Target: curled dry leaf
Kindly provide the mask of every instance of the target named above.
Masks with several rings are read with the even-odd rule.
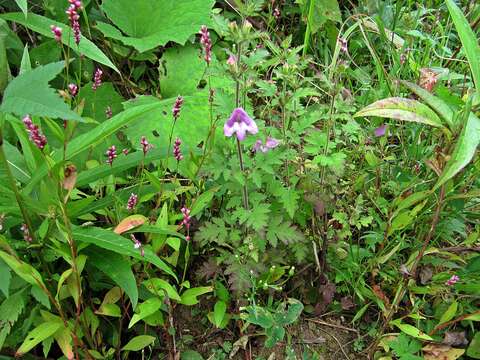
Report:
[[[72,164],[70,164],[65,167],[64,173],[63,188],[69,191],[72,191],[76,183],[77,177],[77,173],[76,166]]]
[[[148,220],[145,216],[136,214],[138,215],[133,215],[129,216],[124,219],[118,224],[114,230],[115,234],[122,234],[134,228],[142,225]]]

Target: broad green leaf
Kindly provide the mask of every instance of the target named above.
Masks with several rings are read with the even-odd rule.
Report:
[[[27,17],[28,13],[27,14],[28,8],[27,0],[15,0],[15,1],[20,9],[21,9],[25,16],[25,18]]]
[[[213,287],[209,286],[207,287],[198,287],[185,290],[181,295],[181,299],[180,303],[191,306],[196,304],[200,301],[196,298],[202,295],[213,291]]]
[[[119,254],[101,249],[95,249],[95,251],[88,252],[89,264],[97,268],[102,272],[113,280],[128,296],[132,304],[132,308],[135,309],[138,301],[138,291],[135,277],[134,277],[130,263]],[[108,258],[108,262],[104,260]]]
[[[101,86],[94,91],[92,88],[92,83],[90,82],[82,87],[79,91],[77,98],[80,101],[85,101],[82,116],[92,118],[99,122],[107,121],[106,112],[107,107],[111,108],[113,114],[120,113],[123,109],[122,103],[124,100],[122,96],[117,92],[111,82],[103,82]]]
[[[315,34],[328,20],[336,22],[341,22],[342,20],[341,14],[338,2],[337,0],[297,0],[296,2],[303,5],[304,13],[310,28],[311,34]]]
[[[77,113],[73,112],[54,90],[47,83],[57,76],[64,68],[64,62],[58,62],[49,64],[44,66],[40,66],[13,79],[6,88],[2,104],[0,110],[4,112],[10,112],[18,115],[22,117],[27,114],[35,116],[41,116],[73,120],[82,121],[82,119]]]
[[[456,4],[453,0],[446,0],[447,7],[452,18],[462,44],[463,45],[462,50],[464,51],[469,63],[473,77],[474,83],[477,91],[480,91],[480,45],[476,35],[473,31],[463,13],[463,12]]]
[[[214,322],[216,327],[219,328],[221,327],[223,320],[226,314],[227,304],[223,301],[217,301],[214,306]]]
[[[38,286],[45,287],[43,282],[42,277],[38,271],[29,264],[24,262],[5,252],[0,250],[0,258],[19,276],[24,280],[29,283],[33,285]]]
[[[420,340],[434,341],[434,339],[428,335],[417,328],[409,324],[402,323],[400,319],[398,319],[393,321],[392,320],[391,324],[397,327],[404,333],[415,338],[422,339]]]
[[[22,13],[8,13],[4,14],[0,14],[0,18],[18,23],[42,35],[51,38],[55,38],[50,28],[51,25],[55,25],[64,29],[62,39],[63,44],[69,47],[80,55],[83,55],[99,63],[107,66],[119,73],[118,69],[116,67],[102,51],[92,42],[87,38],[83,36],[82,37],[78,47],[75,43],[72,31],[66,31],[68,25],[50,19],[36,14],[30,13],[26,16],[26,19]]]
[[[163,261],[147,247],[144,248],[144,256],[141,255],[140,249],[135,249],[132,241],[114,233],[113,231],[103,229],[95,227],[75,227],[73,231],[74,239],[81,242],[89,243],[102,248],[124,255],[130,256],[137,259],[151,263],[176,279],[177,277],[167,264]]]
[[[246,321],[259,326],[265,329],[272,327],[274,324],[274,320],[272,314],[264,308],[259,306],[254,305],[252,306],[248,306],[246,309],[248,316],[246,319]]]
[[[150,345],[154,342],[156,338],[152,336],[146,335],[140,335],[131,339],[122,349],[122,351],[139,351],[146,347]]]
[[[421,123],[437,127],[443,127],[442,122],[436,113],[427,106],[415,100],[395,97],[384,99],[372,103],[355,114],[354,117],[365,116],[375,116],[395,119],[396,120]]]
[[[164,296],[164,291],[169,298],[173,300],[180,301],[181,299],[178,293],[174,287],[166,281],[162,279],[158,278],[152,278],[154,279],[149,279],[143,282],[143,285],[153,294],[160,296]]]
[[[155,234],[160,234],[169,235],[181,238],[181,239],[185,239],[185,236],[169,228],[164,228],[154,225],[144,225],[135,229],[134,233],[135,232]]]
[[[270,348],[274,346],[279,342],[283,340],[285,333],[285,329],[281,326],[275,325],[271,327],[266,329],[265,333],[266,333],[267,338],[265,342],[265,346],[266,348]]]
[[[62,322],[58,321],[48,321],[50,322],[45,322],[38,326],[34,330],[30,331],[22,344],[15,354],[17,356],[21,356],[28,352],[41,342],[46,339],[52,336],[63,326]]]
[[[147,300],[141,304],[138,305],[136,312],[132,317],[128,326],[130,328],[139,321],[148,317],[153,314],[161,308],[162,304],[162,299],[157,297],[152,297]]]
[[[455,145],[453,152],[435,186],[434,189],[438,188],[462,170],[473,158],[477,148],[480,143],[480,119],[472,113],[470,113],[465,125]]]
[[[129,0],[105,0],[102,4],[102,9],[110,20],[124,33],[129,36],[123,36],[121,32],[109,24],[99,22],[97,26],[106,36],[119,40],[125,44],[136,48],[140,53],[164,45],[170,40],[180,44],[184,44],[190,36],[198,32],[201,26],[210,24],[210,15],[214,0],[192,0],[186,1],[164,0],[160,1],[154,0],[137,0],[133,2]]]
[[[277,312],[274,317],[276,323],[283,326],[293,324],[300,316],[304,308],[303,304],[299,301],[290,297],[288,300],[288,307],[286,311],[284,309],[282,312],[278,311]]]
[[[401,83],[411,91],[413,92],[423,100],[429,106],[437,113],[438,113],[443,120],[447,123],[451,130],[453,130],[455,125],[454,120],[454,113],[452,109],[442,100],[429,92],[418,85],[407,81],[401,80]]]
[[[185,350],[187,351],[182,351],[181,354],[180,360],[204,360],[204,359],[201,354],[196,351],[192,350]]]
[[[211,201],[216,192],[220,189],[219,187],[215,187],[215,188],[210,189],[201,194],[199,197],[195,199],[192,205],[191,210],[190,216],[194,216],[200,214],[203,210]]]

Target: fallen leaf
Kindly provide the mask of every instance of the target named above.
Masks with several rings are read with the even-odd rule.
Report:
[[[455,360],[464,355],[465,349],[461,349],[453,348],[447,345],[433,344],[428,344],[422,349],[424,354],[424,360]]]
[[[129,216],[121,221],[116,227],[114,230],[115,233],[120,234],[121,234],[141,225],[142,225],[148,220],[145,216],[136,214],[138,215],[133,215]]]
[[[468,340],[466,338],[466,331],[454,332],[447,331],[444,335],[444,338],[442,342],[444,345],[453,346],[463,346],[468,344]]]

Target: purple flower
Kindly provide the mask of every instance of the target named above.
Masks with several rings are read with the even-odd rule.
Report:
[[[189,232],[191,219],[190,214],[190,209],[186,207],[182,207],[181,211],[183,216],[182,222],[181,222],[180,226],[185,226],[187,233],[186,240],[189,241],[190,239]]]
[[[143,257],[144,255],[144,249],[141,242],[133,235],[135,234],[130,234],[131,238],[134,243],[134,248],[136,249],[140,249],[141,256]]]
[[[200,38],[200,42],[203,48],[205,56],[204,58],[208,66],[210,63],[212,58],[211,57],[211,53],[212,45],[209,32],[207,27],[204,25],[202,25],[199,33],[200,33],[201,37]]]
[[[446,281],[445,285],[450,286],[452,286],[460,280],[460,277],[457,275],[452,275],[450,279]]]
[[[77,12],[82,9],[82,5],[81,1],[77,0],[69,0],[70,5],[66,11],[67,16],[68,15],[70,23],[71,26],[73,31],[75,42],[78,46],[81,38],[81,33],[79,21],[80,16]]]
[[[142,147],[142,150],[144,154],[144,157],[147,153],[147,152],[153,148],[153,145],[148,142],[145,136],[142,136],[141,139],[140,143]]]
[[[102,84],[102,79],[103,71],[99,68],[97,68],[94,74],[93,85],[92,83],[92,88],[94,91],[98,89]]]
[[[112,116],[113,115],[112,110],[110,106],[107,106],[106,111],[105,109],[105,114],[107,119],[110,119]]]
[[[72,83],[68,85],[68,88],[70,93],[72,97],[75,97],[78,93],[78,86],[76,84]]]
[[[51,25],[50,27],[55,39],[57,42],[61,42],[62,34],[62,28],[59,27],[54,25]]]
[[[250,118],[243,108],[236,108],[232,113],[230,117],[224,126],[224,136],[230,137],[234,134],[236,134],[238,140],[242,142],[245,138],[247,133],[254,134],[258,133],[258,128],[254,120]]]
[[[23,118],[23,122],[25,125],[26,129],[29,134],[30,140],[41,150],[43,150],[47,143],[47,139],[46,139],[45,135],[41,134],[41,133],[38,126],[34,124],[33,123],[29,115],[27,115]]]
[[[30,243],[33,239],[31,235],[30,234],[28,227],[26,224],[22,224],[22,225],[20,229],[23,233],[24,240]]]
[[[127,202],[127,207],[126,205],[127,210],[133,210],[137,204],[138,200],[138,196],[136,194],[132,193],[129,198]]]
[[[386,134],[386,130],[387,126],[384,124],[382,124],[382,125],[374,130],[374,133],[376,137],[380,137],[385,135]]]
[[[230,55],[227,61],[227,64],[230,66],[235,66],[237,62],[237,59],[235,55]]]
[[[107,158],[106,163],[112,166],[113,160],[117,157],[116,148],[113,144],[107,151],[106,154]]]
[[[181,108],[183,104],[184,100],[182,96],[178,95],[176,99],[174,105],[172,109],[172,113],[175,120],[177,120],[180,114]]]
[[[180,147],[181,143],[181,140],[178,138],[174,141],[173,154],[175,158],[177,161],[181,161],[183,159],[183,155],[182,155]]]
[[[280,143],[280,141],[271,137],[267,137],[267,138],[264,145],[260,139],[256,141],[256,142],[253,147],[253,151],[256,152],[260,151],[264,153],[268,152],[268,151],[277,147]]]

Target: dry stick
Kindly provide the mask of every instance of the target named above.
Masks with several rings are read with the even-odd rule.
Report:
[[[322,325],[330,327],[336,328],[347,331],[353,332],[357,334],[359,333],[359,331],[355,329],[347,327],[341,325],[333,324],[321,320],[315,319],[308,319],[308,318],[305,320],[312,322]]]
[[[478,315],[480,315],[480,310],[477,311],[469,314],[464,314],[460,316],[455,319],[441,324],[436,326],[429,334],[431,336],[436,333],[436,332],[445,328],[451,325],[460,321],[462,321],[471,316]]]
[[[438,223],[445,196],[445,187],[443,184],[441,187],[436,209],[431,224],[430,229],[418,254],[413,263],[411,270],[411,278],[416,279],[417,269],[419,264],[424,254],[427,247],[432,239],[436,227]],[[375,350],[379,342],[380,337],[384,334],[390,322],[406,292],[408,282],[410,277],[406,277],[401,283],[399,289],[397,290],[395,298],[385,319],[382,327],[377,337],[365,351],[369,351],[369,357],[372,358]]]

